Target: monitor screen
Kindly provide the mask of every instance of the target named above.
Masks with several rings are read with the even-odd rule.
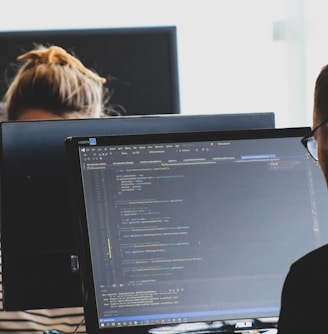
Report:
[[[76,191],[73,195],[81,236],[82,277],[84,282],[86,327],[89,333],[175,333],[181,324],[183,330],[230,332],[245,330],[261,330],[277,327],[270,319],[279,315],[282,285],[291,263],[303,255],[328,241],[327,208],[328,196],[325,183],[319,167],[308,155],[300,141],[310,128],[218,132],[75,138],[67,139],[67,147],[72,166],[71,180]]]
[[[71,218],[71,210],[65,158],[64,139],[69,136],[164,132],[172,132],[209,130],[274,127],[274,115],[270,113],[259,114],[185,115],[138,116],[115,117],[100,119],[0,122],[1,156],[1,210],[4,304],[5,310],[17,310],[74,306],[82,305],[81,292],[78,275],[71,270],[71,255],[76,254],[76,245]]]
[[[126,28],[104,29],[88,29],[32,31],[22,31],[0,32],[0,48],[1,52],[0,73],[0,100],[6,90],[8,79],[12,79],[16,72],[16,66],[10,66],[15,63],[17,56],[34,48],[35,44],[41,44],[48,46],[55,44],[74,54],[89,68],[94,70],[100,75],[108,78],[108,86],[113,92],[111,103],[121,105],[128,115],[163,114],[180,113],[178,73],[178,62],[176,28],[172,26],[164,27]]]

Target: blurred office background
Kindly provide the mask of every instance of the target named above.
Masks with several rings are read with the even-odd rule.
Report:
[[[314,81],[322,66],[328,63],[328,22],[326,17],[328,6],[327,0],[115,0],[94,0],[90,1],[72,0],[58,0],[54,2],[43,2],[39,0],[21,0],[13,1],[3,0],[0,9],[0,31],[90,28],[135,27],[172,25],[177,26],[181,114],[192,114],[271,112],[275,113],[277,127],[309,126],[312,122],[312,101]]]

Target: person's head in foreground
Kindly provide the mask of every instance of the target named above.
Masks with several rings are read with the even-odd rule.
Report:
[[[328,183],[328,65],[323,67],[316,80],[314,92],[313,120],[312,131],[303,139],[303,143],[307,146],[309,152],[314,159],[319,161],[321,168],[325,178],[327,185]]]

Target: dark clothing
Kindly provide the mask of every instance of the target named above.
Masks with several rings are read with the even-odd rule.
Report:
[[[278,327],[278,334],[305,334],[328,333],[328,244],[309,253],[293,263],[285,280],[282,295],[281,308]]]

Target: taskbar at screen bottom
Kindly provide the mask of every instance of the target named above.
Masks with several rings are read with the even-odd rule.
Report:
[[[148,332],[152,334],[167,334],[198,333],[241,333],[245,332],[250,333],[254,330],[258,333],[268,333],[272,334],[276,333],[278,318],[277,316],[272,316],[272,314],[276,314],[280,311],[278,307],[271,307],[273,308],[257,309],[255,311],[261,311],[261,314],[266,314],[266,316],[256,317],[247,317],[245,310],[245,317],[234,318],[229,320],[209,321],[192,321],[195,317],[192,318],[190,313],[188,314],[178,314],[146,316],[134,317],[132,320],[130,317],[110,318],[103,319],[99,324],[100,329],[101,328],[134,327],[143,326],[155,326]],[[255,309],[247,309],[248,314]],[[228,317],[225,314],[225,319]],[[200,317],[198,313],[198,320]]]

